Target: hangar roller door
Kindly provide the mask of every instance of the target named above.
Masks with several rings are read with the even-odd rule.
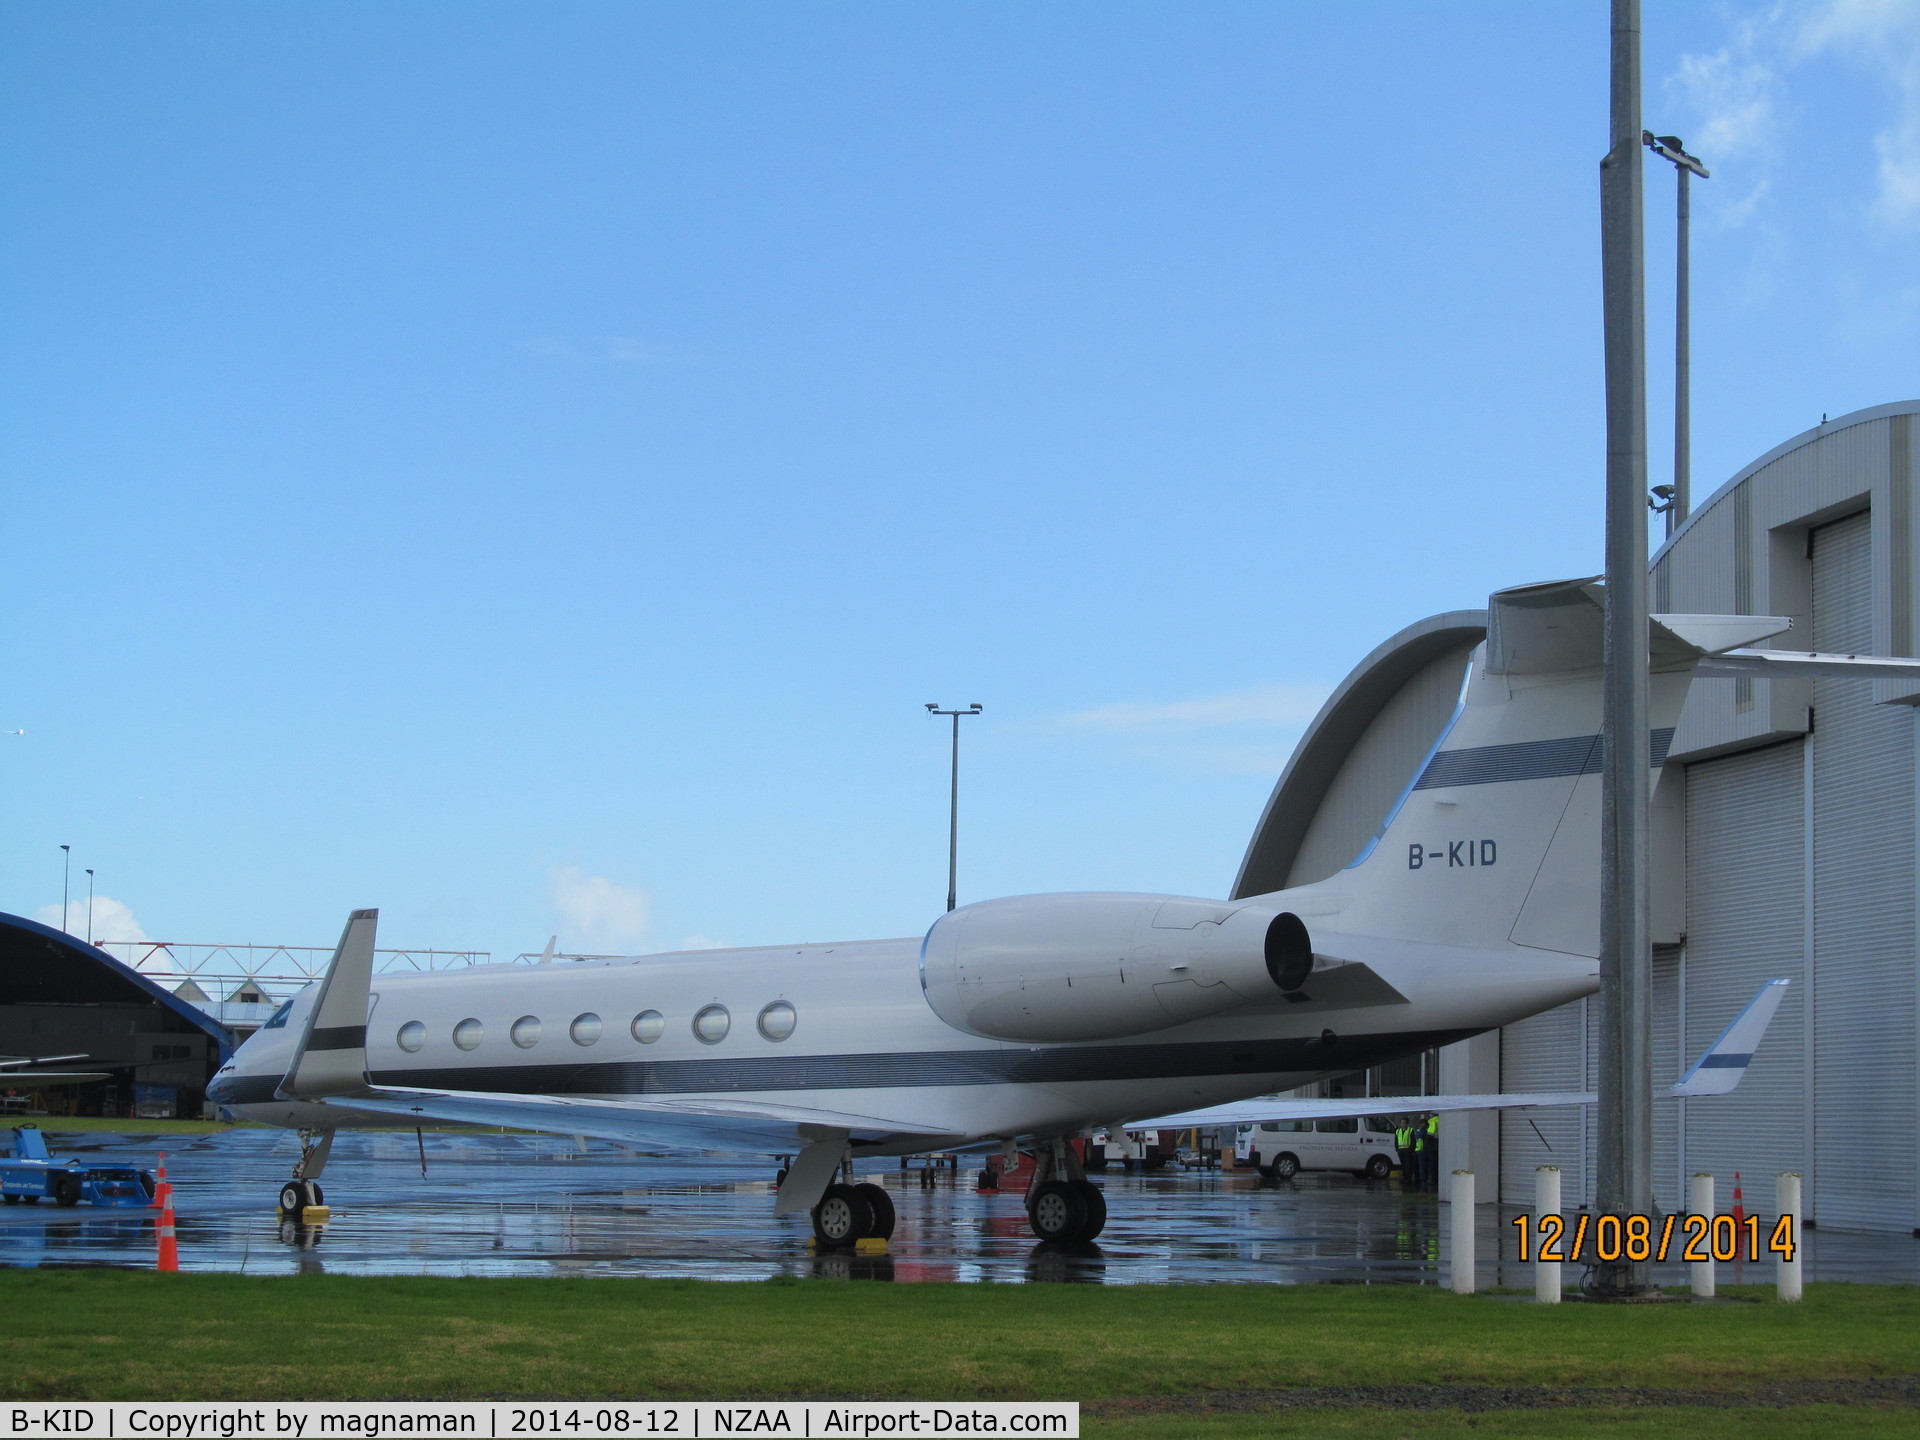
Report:
[[[1562,1170],[1563,1203],[1571,1207],[1582,1202],[1589,1192],[1585,1158],[1588,1150],[1582,1106],[1500,1111],[1501,1198],[1509,1203],[1530,1206],[1534,1199],[1537,1166],[1556,1165]],[[1511,1024],[1501,1031],[1501,1091],[1509,1093],[1580,1090],[1586,1088],[1589,1010],[1597,1011],[1597,1004],[1582,999]]]
[[[1650,1047],[1653,1089],[1657,1096],[1684,1071],[1679,1020],[1681,1009],[1681,947],[1655,945],[1652,952],[1651,995],[1652,1029]],[[1678,1102],[1670,1100],[1655,1100],[1652,1117],[1653,1183],[1655,1205],[1668,1214],[1681,1209],[1685,1194],[1677,1141],[1679,1130]]]
[[[1765,980],[1784,976],[1794,982],[1742,1085],[1732,1095],[1655,1103],[1676,1108],[1684,1136],[1683,1169],[1715,1173],[1726,1205],[1736,1169],[1741,1172],[1749,1208],[1772,1203],[1773,1176],[1783,1170],[1801,1170],[1805,1162],[1805,1065],[1803,744],[1796,741],[1688,766],[1688,917],[1685,962],[1685,1051],[1694,1057],[1712,1043]]]
[[[1813,972],[1814,1152],[1809,1212],[1828,1227],[1905,1230],[1915,1223],[1914,1169],[1909,1152],[1914,1132],[1915,1026],[1913,714],[1904,706],[1876,705],[1870,684],[1824,679],[1814,684],[1813,784],[1814,960]],[[1873,653],[1871,518],[1864,512],[1812,532],[1813,644],[1828,653]]]

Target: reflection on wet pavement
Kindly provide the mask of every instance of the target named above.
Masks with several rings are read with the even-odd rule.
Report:
[[[195,1137],[68,1135],[53,1140],[58,1154],[151,1165],[162,1145],[176,1193],[181,1269],[266,1274],[303,1272],[466,1275],[641,1275],[750,1280],[785,1274],[854,1279],[1096,1283],[1241,1282],[1440,1283],[1449,1208],[1386,1182],[1313,1174],[1288,1183],[1217,1171],[1103,1174],[1111,1220],[1097,1244],[1048,1248],[1033,1241],[1017,1190],[975,1194],[970,1165],[924,1189],[918,1175],[878,1166],[862,1174],[891,1188],[901,1218],[887,1256],[807,1253],[807,1219],[772,1216],[772,1162],[640,1155],[603,1142],[469,1132],[428,1135],[424,1180],[413,1133],[341,1133],[322,1179],[333,1216],[326,1226],[282,1222],[274,1200],[299,1150],[290,1132],[238,1129]],[[155,1212],[40,1205],[0,1210],[0,1266],[147,1266],[154,1262]],[[1901,1235],[1816,1231],[1808,1233],[1806,1279],[1920,1282],[1920,1241]],[[1476,1218],[1482,1286],[1531,1287],[1531,1267],[1516,1263],[1511,1207],[1480,1206]],[[1721,1283],[1772,1282],[1772,1266],[1721,1265]],[[1655,1267],[1662,1283],[1685,1283],[1683,1266]]]

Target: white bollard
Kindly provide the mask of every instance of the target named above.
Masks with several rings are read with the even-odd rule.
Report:
[[[1474,1171],[1468,1170],[1454,1170],[1451,1176],[1450,1200],[1451,1206],[1451,1289],[1457,1294],[1473,1294],[1476,1286]]]
[[[1691,1273],[1691,1293],[1696,1298],[1713,1298],[1716,1293],[1716,1269],[1711,1250],[1711,1223],[1717,1209],[1716,1182],[1712,1174],[1696,1173],[1690,1179],[1688,1206],[1690,1215],[1704,1218],[1708,1226],[1697,1249],[1706,1251],[1707,1259],[1689,1262]]]
[[[1792,1258],[1778,1257],[1776,1277],[1777,1299],[1784,1302],[1799,1302],[1802,1298],[1802,1257],[1801,1176],[1794,1172],[1783,1172],[1777,1176],[1776,1209],[1781,1217],[1791,1217],[1789,1234],[1792,1246]]]
[[[1559,1216],[1561,1208],[1561,1170],[1556,1166],[1539,1166],[1536,1172],[1536,1196],[1534,1220],[1535,1272],[1536,1302],[1546,1304],[1561,1303],[1563,1261],[1537,1259],[1540,1245],[1540,1223],[1548,1216]],[[1565,1253],[1566,1244],[1563,1236],[1556,1248],[1559,1253]]]

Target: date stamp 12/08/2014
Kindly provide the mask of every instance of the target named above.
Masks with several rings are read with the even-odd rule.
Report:
[[[1763,1222],[1759,1216],[1703,1215],[1668,1216],[1593,1214],[1583,1212],[1571,1218],[1556,1214],[1517,1216],[1511,1223],[1518,1229],[1520,1262],[1665,1261],[1700,1262],[1746,1260],[1757,1264],[1765,1253],[1791,1262],[1796,1252],[1794,1215],[1782,1215],[1772,1226],[1762,1247]]]

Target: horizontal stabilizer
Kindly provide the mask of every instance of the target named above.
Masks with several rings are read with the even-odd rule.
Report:
[[[1920,681],[1920,659],[1900,657],[1750,649],[1736,649],[1701,659],[1697,673],[1704,677],[1745,676],[1760,678],[1840,678]]]
[[[1652,615],[1655,648],[1658,649],[1663,632],[1695,651],[1711,655],[1749,646],[1789,631],[1793,625],[1789,617],[1730,614],[1662,614]]]

